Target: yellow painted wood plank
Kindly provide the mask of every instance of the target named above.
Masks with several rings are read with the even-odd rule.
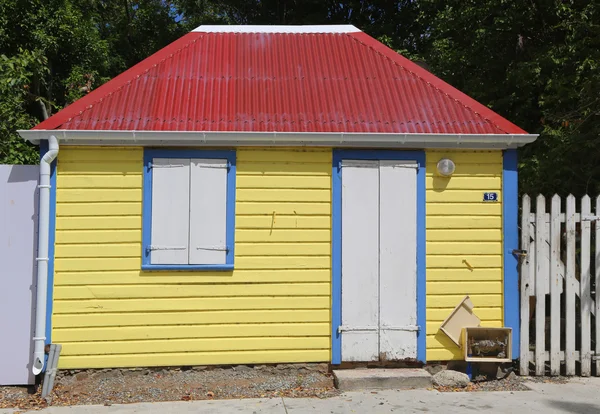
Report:
[[[134,341],[154,339],[162,339],[173,340],[187,338],[221,338],[221,342],[234,341],[238,338],[253,337],[267,341],[269,337],[316,337],[321,336],[328,338],[330,334],[330,326],[328,322],[322,323],[284,323],[236,324],[222,325],[218,324],[198,325],[184,325],[135,327],[129,326],[123,327],[71,328],[58,328],[53,330],[53,339],[61,343],[70,342],[84,342],[88,344],[93,341]],[[176,351],[167,347],[151,351],[146,348],[145,352],[153,352]],[[200,351],[225,350],[214,346],[214,341],[212,348],[198,349],[187,349]],[[120,351],[124,353],[134,353],[131,351]],[[320,344],[320,349],[328,346]]]
[[[502,307],[475,307],[474,312],[479,318],[483,320],[494,321],[501,321],[503,317]],[[450,307],[448,308],[441,308],[427,309],[426,314],[426,319],[428,323],[437,324],[438,328],[444,320],[451,314],[455,307]]]
[[[245,216],[247,215],[237,215],[235,225],[237,229],[322,229],[331,229],[331,220],[330,216],[311,216],[289,215],[275,215],[274,214],[261,216],[255,215]]]
[[[448,281],[446,282],[454,281],[502,281],[502,268],[490,269],[475,269],[471,270],[467,268],[459,269],[445,269],[427,269],[426,274],[426,281]]]
[[[439,176],[428,176],[426,179],[426,189],[431,190],[433,189],[441,191],[446,190],[475,190],[496,191],[500,191],[502,187],[501,177],[488,177],[466,176],[441,177]]]
[[[319,243],[236,243],[235,250],[236,257],[249,256],[324,256],[329,257],[331,253],[331,246],[329,242],[323,242]],[[79,258],[110,257],[139,257],[142,253],[141,243],[81,244],[56,244],[55,257],[60,258]]]
[[[235,242],[329,242],[331,239],[331,231],[328,229],[272,229],[238,229],[235,233]],[[141,242],[141,230],[120,230],[117,232],[106,230],[65,230],[57,229],[56,243],[116,243]]]
[[[290,350],[305,349],[327,349],[330,339],[324,336],[304,338],[295,337],[289,338],[229,338],[225,340],[221,338],[152,340],[136,341],[94,342],[67,342],[60,338],[63,347],[64,356],[73,355],[95,355],[140,354],[151,354],[159,352],[207,352],[230,351]]]
[[[465,281],[461,282],[458,281],[450,282],[427,281],[426,292],[427,292],[433,295],[454,294],[468,295],[475,294],[502,294],[502,281],[483,281],[469,282]]]
[[[141,216],[142,212],[142,203],[138,202],[121,202],[117,203],[58,203],[56,211],[58,217],[69,216],[92,216],[96,217],[101,216]]]
[[[281,162],[241,162],[238,160],[236,167],[237,178],[246,175],[274,175],[278,176],[282,175],[291,176],[331,176],[332,170],[331,162],[313,163]]]
[[[312,256],[331,256],[331,244],[328,242],[321,242],[319,243],[237,243],[235,246],[235,254],[237,257],[246,256],[289,256],[293,255]]]
[[[63,175],[117,175],[142,174],[143,170],[143,162],[140,160],[116,161],[108,162],[102,161],[84,162],[86,163],[78,162],[71,163],[69,162],[62,162],[59,160],[57,168],[58,173],[57,177]]]
[[[457,167],[461,164],[488,164],[493,163],[498,164],[502,164],[502,150],[492,151],[472,151],[468,150],[462,151],[430,151],[429,149],[426,153],[426,162],[429,164],[434,164],[443,158],[448,158],[454,161]]]
[[[242,269],[330,269],[330,257],[310,256],[276,257],[278,256],[251,257],[243,256],[235,259],[235,267]],[[56,260],[55,267],[56,271],[87,271],[110,270],[132,270],[141,269],[141,254],[140,257],[134,258],[125,257],[115,258],[61,258]]]
[[[502,229],[450,229],[452,230],[444,229],[426,229],[426,238],[427,242],[434,241],[462,241],[475,242],[479,241],[483,242],[488,241],[498,241],[502,240]]]
[[[68,202],[141,202],[142,198],[142,189],[88,189],[84,190],[76,189],[59,189],[57,191],[57,203]]]
[[[81,314],[61,314],[53,316],[53,328],[66,328],[119,327],[130,326],[149,326],[174,325],[174,318],[178,325],[225,324],[266,323],[312,323],[316,322],[329,323],[330,313],[328,309],[306,310],[270,310],[219,311],[188,312],[184,310],[179,312],[127,313]]]
[[[286,188],[293,189],[331,189],[331,177],[327,176],[294,176],[284,175],[280,176],[270,175],[241,175],[236,178],[236,184],[237,188],[271,188],[282,189]]]
[[[437,295],[427,294],[427,309],[440,308],[453,308],[463,300],[465,295]],[[474,304],[475,308],[480,307],[502,307],[502,294],[491,295],[475,294],[473,295],[469,295]]]
[[[275,229],[271,230],[253,229],[237,229],[235,233],[235,241],[238,242],[329,242],[331,239],[331,231],[328,229],[312,229],[308,230],[304,229]]]
[[[322,350],[283,350],[214,352],[196,353],[192,352],[172,353],[138,354],[85,356],[62,356],[59,361],[59,369],[88,368],[106,368],[152,366],[181,366],[204,365],[241,364],[293,363],[306,362],[325,362],[330,361],[330,349]]]
[[[434,216],[444,216],[449,215],[454,216],[458,215],[471,216],[502,216],[502,205],[499,203],[481,202],[475,203],[433,203],[429,202],[426,206],[426,211],[427,217]]]
[[[240,202],[251,201],[261,202],[268,201],[278,202],[282,201],[309,202],[313,201],[318,202],[330,202],[331,198],[331,191],[323,189],[242,189],[238,189],[237,192],[236,200]]]
[[[497,229],[502,227],[502,220],[501,216],[475,216],[471,217],[465,216],[430,216],[426,218],[426,225],[427,229]]]
[[[443,332],[439,331],[435,334],[426,336],[426,345],[427,349],[431,349],[440,348],[452,350],[458,348],[456,344],[448,337]]]
[[[282,257],[274,256],[252,257],[244,256],[242,257],[236,258],[236,263],[240,269],[330,269],[331,265],[331,261],[330,257],[314,256],[296,256]]]
[[[331,290],[329,282],[322,283],[252,284],[177,285],[98,285],[76,286],[56,286],[54,290],[54,300],[91,299],[128,299],[132,298],[141,299],[167,298],[206,297],[286,296],[329,296]]]
[[[57,188],[64,189],[68,188],[77,189],[120,188],[131,189],[142,188],[142,180],[141,169],[140,174],[112,175],[69,175],[57,174]]]
[[[502,166],[501,162],[496,164],[463,164],[457,165],[452,177],[502,177]],[[426,177],[441,177],[437,171],[437,163],[426,163]]]
[[[139,257],[142,253],[141,243],[136,243],[118,244],[71,244],[67,245],[59,244],[56,245],[55,254],[55,258],[88,258],[111,257]]]
[[[138,230],[121,230],[117,231],[107,230],[65,230],[57,229],[56,236],[56,243],[80,243],[84,244],[89,243],[127,243],[136,242],[141,243],[142,235],[141,228]]]
[[[458,360],[462,360],[463,357],[458,348],[454,348],[451,350],[441,349],[427,349],[426,353],[426,357],[427,361],[441,361]]]
[[[305,163],[327,163],[331,166],[332,158],[332,150],[326,150],[298,149],[272,150],[266,150],[262,149],[256,150],[245,150],[241,149],[237,151],[237,161],[241,163],[246,162],[282,162]]]
[[[427,255],[427,268],[449,268],[472,269],[474,270],[480,268],[502,268],[502,255],[455,255],[457,256]]]
[[[236,205],[236,214],[241,215],[250,215],[254,214],[259,215],[268,215],[274,212],[278,215],[331,215],[331,204],[328,202],[314,202],[310,203],[292,202],[288,202],[284,203],[280,202],[238,202]]]
[[[77,148],[62,147],[58,156],[58,161],[61,163],[67,162],[84,163],[89,161],[96,162],[101,161],[111,163],[109,162],[130,161],[137,161],[141,162],[143,159],[143,148],[127,147],[89,147],[85,148],[81,147]]]
[[[330,303],[330,298],[326,296],[295,297],[278,297],[274,296],[267,299],[263,297],[238,297],[189,298],[151,299],[152,300],[136,299],[103,300],[55,301],[54,306],[54,314],[83,313],[128,312],[187,311],[191,312],[201,310],[247,310],[270,309],[329,309]]]
[[[231,273],[218,271],[210,272],[170,272],[166,271],[154,272],[141,272],[140,270],[120,271],[61,272],[55,272],[55,286],[79,285],[124,284],[169,284],[203,284],[220,283],[225,284],[248,283],[327,282],[331,281],[331,269],[312,269],[290,270],[283,269],[261,270],[246,270],[238,268]]]
[[[448,255],[465,255],[474,254],[497,255],[502,254],[502,242],[480,242],[476,243],[462,242],[434,242],[432,241],[426,244],[426,250],[427,254]]]
[[[441,327],[443,321],[431,321],[433,322],[428,321],[426,325],[426,329],[427,335],[437,335],[438,333],[445,334],[441,331],[440,330],[440,325]],[[488,320],[486,321],[485,322],[486,326],[491,327],[503,327],[502,320]]]
[[[84,217],[78,216],[70,216],[68,217],[57,217],[56,222],[56,228],[62,230],[123,230],[121,229],[131,230],[140,229],[142,225],[142,216],[111,216],[107,217],[97,216]]]
[[[442,191],[430,190],[426,190],[426,202],[447,203],[461,203],[482,202],[484,190],[446,190]],[[500,191],[496,191],[498,194],[498,203],[502,202],[502,196]]]

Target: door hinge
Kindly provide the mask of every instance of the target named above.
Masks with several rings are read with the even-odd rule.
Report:
[[[195,248],[197,249],[195,250],[201,250],[218,251],[222,251],[229,252],[229,247],[225,246],[199,246]]]
[[[160,250],[186,250],[188,246],[160,246],[150,245],[146,247],[146,252],[148,252]]]
[[[405,331],[417,332],[420,331],[420,326],[416,325],[398,326],[384,326],[386,325],[380,327],[376,326],[362,326],[353,327],[340,325],[337,330],[338,334],[345,332],[376,332],[380,330]]]
[[[402,331],[417,332],[420,330],[420,326],[415,325],[399,326],[384,326],[386,325],[380,327],[381,330]]]

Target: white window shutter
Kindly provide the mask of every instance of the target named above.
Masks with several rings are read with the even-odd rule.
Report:
[[[176,159],[154,158],[152,168],[152,224],[150,254],[150,264],[188,265],[188,258],[189,213],[190,159]]]
[[[227,159],[191,159],[190,205],[189,264],[225,264],[227,251],[226,239],[227,217]]]

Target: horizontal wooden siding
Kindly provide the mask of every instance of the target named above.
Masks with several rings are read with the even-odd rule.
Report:
[[[460,350],[438,327],[465,295],[470,295],[475,306],[475,311],[485,326],[502,326],[503,315],[502,236],[502,152],[450,151],[427,151],[426,197],[426,213],[427,309],[426,313],[427,325],[427,360],[438,360],[461,359]],[[456,163],[456,171],[450,179],[436,175],[436,164],[442,158],[450,158]],[[483,192],[498,192],[499,202],[483,202]]]
[[[60,368],[76,368],[294,362],[328,361],[330,357],[331,199],[331,150],[244,149],[237,151],[237,184],[235,266],[234,272],[141,272],[142,148],[61,147],[58,163],[55,278],[52,340],[63,345]]]

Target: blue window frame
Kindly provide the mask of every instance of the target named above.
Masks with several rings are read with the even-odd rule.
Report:
[[[144,150],[143,204],[142,209],[142,270],[154,271],[159,270],[200,271],[204,270],[227,271],[233,270],[234,264],[235,203],[236,175],[236,150],[210,150],[188,149],[149,149]],[[226,220],[226,258],[224,264],[151,264],[152,224],[153,175],[152,170],[155,158],[208,159],[227,159]]]

